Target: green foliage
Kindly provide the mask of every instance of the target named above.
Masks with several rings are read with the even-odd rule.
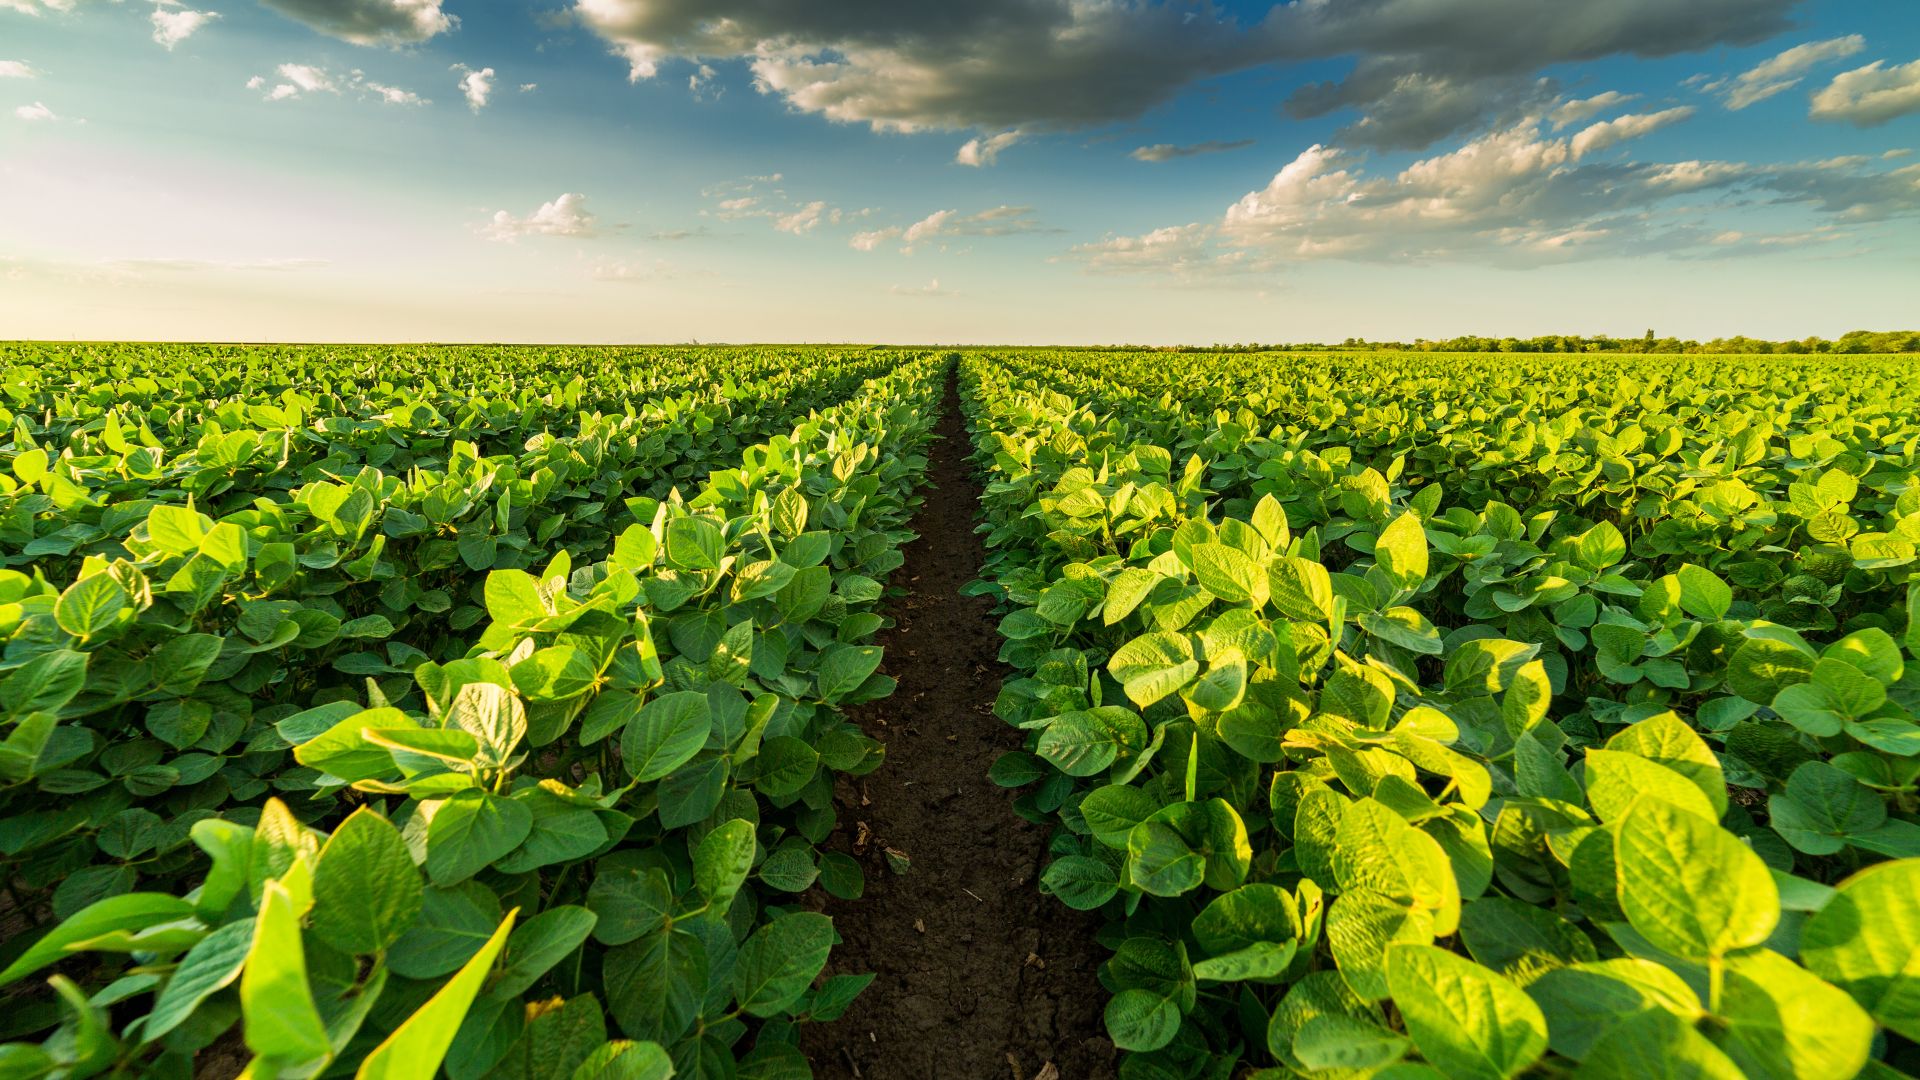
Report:
[[[1014,667],[995,710],[1029,740],[994,768],[1027,817],[1057,825],[1041,887],[1072,907],[1106,913],[1108,1031],[1135,1076],[1267,1075],[1505,1077],[1520,1075],[1831,1077],[1889,1075],[1914,1027],[1915,871],[1920,861],[1920,580],[1912,575],[1920,527],[1920,401],[1904,361],[1721,362],[1684,360],[1447,362],[1391,354],[1328,365],[1305,358],[1011,353],[961,361],[961,387],[985,484],[988,572],[976,588],[1004,603],[1002,659]]]
[[[690,1076],[791,1052],[792,1022],[838,1016],[864,982],[812,989],[834,938],[826,918],[784,908],[821,876],[815,846],[833,828],[832,776],[876,768],[880,750],[835,708],[891,692],[871,645],[882,581],[898,564],[947,360],[868,351],[797,366],[781,354],[692,352],[644,375],[508,351],[465,370],[430,359],[311,358],[284,372],[251,363],[230,371],[191,357],[135,375],[104,361],[84,391],[11,372],[13,465],[0,490],[1,587],[0,859],[29,911],[48,904],[55,920],[26,932],[0,982],[19,982],[79,953],[48,1007],[12,1026],[42,1038],[1,1048],[10,1075],[187,1075],[209,1045],[245,1045],[251,1076]]]

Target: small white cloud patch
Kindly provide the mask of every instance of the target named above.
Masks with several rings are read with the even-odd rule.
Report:
[[[1693,116],[1696,110],[1689,105],[1646,114],[1629,114],[1588,126],[1574,136],[1571,143],[1572,156],[1576,159],[1627,140],[1640,137]]]
[[[17,107],[14,111],[15,118],[29,122],[50,122],[57,119],[56,114],[43,103],[37,101],[32,104]]]
[[[31,79],[37,77],[38,72],[24,61],[12,60],[0,60],[0,78],[12,78]]]
[[[170,51],[209,23],[222,17],[217,12],[186,9],[176,0],[160,0],[150,17],[153,40]]]
[[[1729,80],[1708,84],[1707,89],[1720,92],[1728,109],[1740,110],[1790,89],[1801,81],[1807,72],[1818,65],[1854,55],[1865,48],[1865,39],[1858,33],[1837,38],[1806,43],[1787,49]]]
[[[510,242],[524,236],[542,236],[586,238],[596,235],[596,218],[585,208],[586,196],[578,193],[564,193],[526,216],[518,217],[505,210],[498,211],[478,230],[489,239]]]
[[[1025,137],[1022,131],[1016,129],[1003,132],[984,138],[976,137],[963,144],[956,153],[955,163],[972,167],[985,167],[994,165],[1001,151],[1021,141]]]
[[[470,68],[463,64],[454,64],[451,70],[462,73],[458,82],[458,86],[473,112],[477,113],[488,105],[493,88],[495,70],[490,67],[479,69]]]

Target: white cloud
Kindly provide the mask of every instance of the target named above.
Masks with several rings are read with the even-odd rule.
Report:
[[[1854,55],[1863,50],[1866,42],[1860,34],[1854,34],[1836,38],[1801,44],[1783,51],[1731,79],[1707,84],[1706,89],[1720,93],[1728,109],[1740,110],[1781,93],[1798,84],[1811,69],[1819,65]]]
[[[12,78],[31,79],[37,77],[38,72],[24,61],[10,60],[0,60],[0,78]]]
[[[33,122],[49,122],[57,119],[56,114],[43,103],[37,101],[30,105],[24,105],[14,108],[14,116],[22,121]]]
[[[458,86],[473,112],[477,113],[487,106],[493,87],[495,71],[492,67],[475,70],[463,64],[456,64],[450,69],[462,73]]]
[[[1587,98],[1568,100],[1561,103],[1548,114],[1555,130],[1591,118],[1604,112],[1613,110],[1638,97],[1638,94],[1626,94],[1616,91],[1607,91]]]
[[[891,226],[856,233],[849,241],[851,248],[862,251],[873,251],[892,242],[899,242],[901,253],[909,253],[926,244],[957,238],[1002,236],[1053,231],[1034,218],[1032,206],[1002,206],[964,215],[954,208],[937,211],[907,226]]]
[[[487,238],[498,241],[512,241],[524,236],[544,236],[586,238],[596,235],[596,218],[585,209],[586,196],[576,193],[565,193],[553,200],[542,204],[538,209],[524,217],[517,217],[504,210],[497,211],[479,230]]]
[[[1688,105],[1645,114],[1629,114],[1588,126],[1574,136],[1571,143],[1572,156],[1577,159],[1627,140],[1640,137],[1693,116],[1696,110]]]
[[[806,235],[818,226],[829,209],[827,203],[821,200],[814,200],[789,213],[777,215],[774,221],[774,226],[776,230],[797,235]]]
[[[1018,130],[1010,130],[985,137],[976,137],[963,144],[956,153],[955,163],[972,167],[994,166],[1001,151],[1021,141],[1025,134]]]
[[[376,99],[387,105],[422,106],[432,103],[413,91],[369,79],[363,71],[355,69],[340,77],[319,66],[286,62],[276,67],[276,77],[254,76],[246,83],[247,88],[260,93],[267,102],[297,100],[310,95],[324,93],[339,95],[348,90],[354,91],[363,99]]]
[[[1249,147],[1255,143],[1251,138],[1231,141],[1210,140],[1198,143],[1184,145],[1163,143],[1137,147],[1129,155],[1132,159],[1152,163],[1161,163],[1179,158],[1230,151]]]
[[[441,0],[261,0],[268,6],[326,35],[354,44],[369,46],[397,46],[423,42],[457,25],[458,19],[441,11]]]
[[[386,104],[409,106],[423,106],[431,103],[415,92],[371,81],[357,80],[356,85],[368,92],[377,96]]]
[[[53,12],[62,13],[72,11],[77,5],[77,0],[0,0],[0,9],[10,10],[31,16],[36,16],[44,12]]]
[[[1828,85],[1813,95],[1810,116],[1820,120],[1844,121],[1861,127],[1877,126],[1895,118],[1920,111],[1920,59],[1906,64],[1887,68],[1879,61],[1837,75]]]
[[[1740,236],[1738,244],[1782,249],[1794,235],[1829,238],[1839,235],[1823,225],[1920,216],[1920,165],[1890,169],[1865,156],[1773,165],[1691,160],[1664,163],[1581,159],[1582,155],[1675,121],[1666,111],[1591,126],[1568,138],[1546,135],[1541,119],[1492,132],[1391,174],[1370,175],[1363,154],[1313,145],[1276,173],[1269,184],[1232,204],[1217,223],[1200,222],[1078,246],[1068,254],[1092,270],[1194,274],[1279,267],[1291,263],[1332,259],[1374,262],[1474,262],[1516,265],[1651,253],[1687,256],[1727,250],[1731,230],[1714,218],[1754,201],[1801,206],[1828,221],[1794,233]]]
[[[256,75],[247,82],[248,89],[262,92],[268,101],[278,101],[296,99],[307,94],[340,92],[333,78],[324,68],[311,65],[284,62],[275,69],[280,81],[270,84],[266,77]]]
[[[592,281],[622,283],[643,283],[673,277],[672,266],[664,260],[656,260],[650,264],[618,259],[608,259],[593,263],[588,269],[587,275]]]
[[[170,51],[209,23],[220,18],[219,13],[211,11],[199,11],[181,8],[177,0],[161,0],[151,14],[150,19],[153,30],[153,40]]]
[[[526,93],[531,92],[537,89],[538,84],[533,82],[521,83],[518,88],[520,93]]]

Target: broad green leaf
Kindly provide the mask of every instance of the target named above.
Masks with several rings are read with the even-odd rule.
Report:
[[[409,1080],[436,1075],[471,1004],[485,982],[514,925],[517,909],[509,911],[488,940],[457,973],[367,1056],[356,1073],[357,1080]]]
[[[833,940],[832,921],[827,916],[811,912],[796,912],[780,916],[758,930],[741,945],[732,980],[733,991],[742,1011],[761,1018],[777,1016],[797,1002],[824,966]]]
[[[1465,1080],[1504,1080],[1526,1070],[1547,1050],[1547,1023],[1538,1006],[1516,986],[1494,972],[1440,948],[1418,944],[1399,944],[1388,949],[1386,965],[1387,983],[1409,1034],[1423,1057],[1448,1076]]]
[[[1717,1042],[1752,1080],[1795,1080],[1806,1077],[1853,1077],[1867,1061],[1876,1028],[1867,1013],[1847,994],[1771,950],[1758,949],[1729,958],[1718,1012],[1727,1025]]]
[[[313,878],[315,905],[310,921],[313,936],[344,953],[366,955],[384,952],[410,927],[421,909],[423,887],[418,870],[398,829],[367,807],[359,808],[337,827],[323,848]]]
[[[428,826],[426,869],[435,886],[447,887],[462,882],[514,850],[530,835],[533,814],[525,804],[487,792],[469,790],[439,803]]]
[[[1633,928],[1658,947],[1684,959],[1702,961],[1764,942],[1779,919],[1778,892],[1764,862],[1736,837],[1698,814],[1652,798],[1638,801],[1619,823],[1615,850],[1620,902]]]
[[[1837,894],[1802,926],[1799,957],[1812,972],[1845,990],[1883,1025],[1909,1039],[1920,1040],[1920,859],[1908,859],[1871,866],[1840,883]]]
[[[116,931],[136,931],[160,924],[188,918],[196,914],[193,904],[162,893],[129,893],[97,901],[64,920],[32,945],[0,974],[0,986],[8,985],[66,956],[70,945]]]
[[[717,917],[725,915],[750,871],[757,848],[755,829],[751,821],[735,818],[713,829],[701,841],[694,855],[694,874],[700,889]]]
[[[658,696],[648,701],[625,727],[621,741],[622,760],[631,775],[640,782],[649,782],[663,778],[693,758],[705,744],[712,729],[710,705],[706,694],[696,691],[681,691]]]
[[[1109,663],[1109,670],[1136,706],[1144,708],[1177,691],[1200,671],[1187,638],[1179,634],[1155,632],[1135,638],[1116,650]]]

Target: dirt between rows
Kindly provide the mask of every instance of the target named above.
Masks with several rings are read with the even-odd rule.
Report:
[[[1115,1054],[1100,1018],[1105,999],[1095,971],[1105,951],[1092,940],[1098,922],[1036,891],[1048,830],[1015,815],[1010,795],[989,782],[985,772],[999,754],[1021,746],[1021,735],[992,714],[992,703],[1009,670],[996,661],[999,638],[990,600],[959,594],[981,567],[983,548],[973,529],[979,491],[966,462],[967,442],[957,394],[950,382],[930,456],[931,490],[911,525],[919,533],[891,582],[908,590],[887,611],[896,624],[880,635],[884,670],[900,682],[892,698],[852,709],[853,720],[888,747],[884,765],[868,777],[841,780],[837,794],[842,828],[828,846],[855,854],[868,878],[863,898],[825,904],[843,940],[830,959],[829,973],[875,972],[878,976],[841,1020],[808,1028],[802,1044],[820,1080],[1106,1080],[1114,1075]]]

